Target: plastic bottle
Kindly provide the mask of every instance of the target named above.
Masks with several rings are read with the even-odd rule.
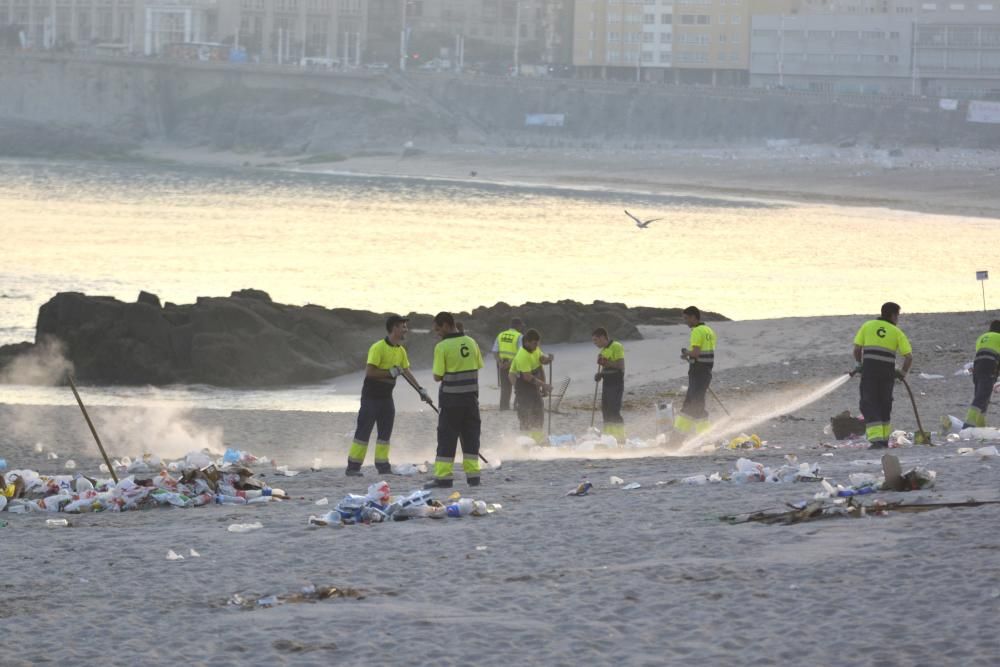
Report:
[[[661,402],[656,404],[656,416],[657,432],[666,434],[672,431],[674,418],[672,403],[668,402]]]
[[[0,471],[4,471],[7,467],[7,463],[5,459],[4,458],[0,458]]]
[[[252,522],[254,523],[236,524],[232,524],[228,526],[227,531],[233,533],[246,533],[263,528],[262,524],[259,522]]]
[[[69,527],[69,522],[65,519],[46,519],[46,527]]]

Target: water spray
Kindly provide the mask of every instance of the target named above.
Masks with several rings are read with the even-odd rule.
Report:
[[[828,395],[848,382],[852,375],[845,372],[808,393],[793,400],[780,402],[780,406],[758,413],[751,407],[738,410],[735,416],[731,415],[711,426],[707,431],[684,443],[676,453],[681,456],[698,452],[701,448],[717,439],[726,437],[807,406]]]

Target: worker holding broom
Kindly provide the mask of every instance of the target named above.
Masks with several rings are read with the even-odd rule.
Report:
[[[544,354],[540,347],[540,333],[534,329],[529,329],[522,338],[522,345],[512,360],[509,372],[509,378],[516,395],[515,402],[521,432],[540,444],[543,440],[544,408],[542,397],[551,391],[552,387],[547,382],[544,365],[551,362],[552,357]]]
[[[681,409],[675,418],[673,440],[686,438],[693,433],[701,433],[707,430],[709,426],[706,398],[710,388],[717,339],[714,331],[707,325],[701,321],[701,312],[696,306],[690,306],[683,311],[684,322],[690,327],[689,348],[682,348],[681,357],[689,363],[688,380],[688,389]]]
[[[592,331],[592,341],[599,350],[597,362],[600,369],[595,376],[595,382],[603,382],[601,394],[601,404],[603,424],[603,432],[616,438],[620,446],[625,444],[625,436],[624,421],[621,413],[624,389],[625,355],[623,345],[618,341],[611,340],[607,330],[601,326]]]
[[[992,320],[989,331],[977,338],[976,351],[973,366],[974,396],[964,421],[963,428],[986,426],[985,415],[988,408],[992,392],[1000,370],[1000,320]]]
[[[854,373],[861,372],[860,395],[860,410],[865,420],[866,434],[871,449],[887,448],[891,429],[890,422],[895,379],[904,380],[912,364],[912,347],[906,335],[897,326],[901,309],[897,303],[887,302],[882,305],[879,318],[865,322],[858,331],[854,339],[853,355],[857,364]],[[896,368],[896,354],[904,356],[901,369]]]
[[[361,468],[366,455],[372,430],[377,426],[377,435],[374,459],[378,474],[391,474],[391,465],[389,460],[391,435],[393,430],[395,413],[393,394],[397,377],[402,374],[418,391],[422,399],[429,401],[429,396],[410,373],[407,353],[402,345],[408,331],[408,319],[397,314],[391,314],[386,321],[387,336],[372,345],[369,350],[355,434],[349,452],[345,475],[350,476],[362,476]]]
[[[515,317],[511,319],[509,328],[499,333],[494,342],[492,350],[497,366],[498,380],[500,388],[500,402],[499,407],[500,411],[506,411],[510,409],[510,403],[512,387],[509,377],[509,370],[514,357],[521,346],[521,341],[525,326],[520,318]]]

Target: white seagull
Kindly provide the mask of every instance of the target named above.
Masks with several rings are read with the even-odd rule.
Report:
[[[633,215],[626,210],[625,209],[625,214],[629,216],[636,224],[639,229],[645,229],[652,223],[664,218],[659,218],[651,219],[643,221]]]

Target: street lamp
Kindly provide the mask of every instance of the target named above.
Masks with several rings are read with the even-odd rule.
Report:
[[[400,71],[405,73],[408,54],[407,53],[407,12],[408,0],[400,0],[401,8],[401,25],[400,48]]]

